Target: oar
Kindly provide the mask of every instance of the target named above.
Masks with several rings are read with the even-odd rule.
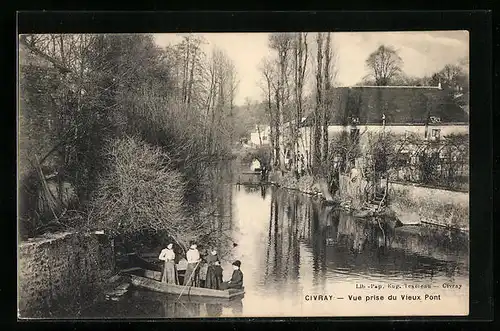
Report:
[[[193,271],[188,279],[188,280],[184,286],[184,287],[181,292],[179,296],[176,300],[177,302],[181,296],[188,285],[198,266],[201,261],[201,258],[197,263],[194,269],[193,270]]]

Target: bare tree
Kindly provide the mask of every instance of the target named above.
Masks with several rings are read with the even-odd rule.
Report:
[[[369,76],[373,77],[377,86],[386,86],[390,84],[390,81],[400,73],[403,62],[401,58],[398,54],[396,50],[391,46],[381,45],[378,49],[370,54],[366,61],[366,66],[370,72]]]
[[[284,115],[286,104],[290,91],[287,87],[289,86],[287,78],[289,71],[290,56],[292,47],[293,35],[289,33],[274,33],[269,36],[269,47],[277,52],[277,64],[278,68],[277,73],[277,81],[275,95],[277,118],[278,122],[277,125],[280,131],[284,131]],[[276,133],[277,142],[276,143],[279,147],[279,166],[282,167],[285,165],[285,155],[286,143],[283,134]]]
[[[293,55],[294,96],[295,112],[291,122],[291,126],[292,160],[292,170],[296,170],[297,154],[296,149],[298,142],[298,137],[299,129],[303,116],[303,96],[306,72],[308,57],[308,52],[307,33],[297,33],[295,36],[293,46]]]
[[[158,47],[151,35],[55,35],[27,35],[21,39],[28,52],[20,57],[21,139],[20,155],[25,166],[32,163],[34,176],[26,175],[28,185],[39,180],[48,198],[48,204],[51,210],[47,220],[63,221],[70,212],[56,210],[53,195],[59,193],[45,182],[49,173],[76,188],[78,199],[75,212],[82,216],[92,212],[92,201],[106,176],[114,176],[115,166],[106,167],[104,163],[127,164],[126,153],[117,154],[109,161],[104,146],[127,135],[139,138],[154,151],[161,147],[161,159],[168,159],[171,171],[179,171],[186,180],[177,198],[190,201],[196,192],[201,191],[207,163],[227,153],[232,136],[231,116],[237,84],[236,73],[230,59],[224,55],[214,66],[212,87],[210,77],[204,70],[208,67],[201,46],[203,41],[189,36],[181,44],[169,46],[164,51]],[[151,207],[143,210],[154,215],[154,208],[162,203],[151,199]],[[185,215],[178,220],[185,220],[189,229],[197,221]],[[213,133],[209,143],[205,143],[207,126]],[[171,199],[163,193],[155,198],[165,201]],[[214,121],[206,121],[206,113],[214,116]],[[140,172],[143,165],[139,162],[134,169]],[[147,222],[136,227],[152,227]],[[106,197],[101,203],[110,204]]]
[[[316,44],[317,42],[317,55],[316,62],[317,60],[316,73],[316,102],[314,114],[314,125],[313,132],[314,130],[313,153],[313,171],[316,175],[320,172],[322,158],[321,155],[321,137],[322,133],[321,128],[321,122],[323,102],[323,73],[322,69],[323,63],[323,44],[324,38],[323,33],[317,33]]]
[[[276,71],[270,59],[266,58],[262,62],[260,68],[262,74],[264,79],[264,83],[262,88],[266,96],[266,100],[267,110],[269,114],[270,130],[270,141],[272,152],[272,158],[273,166],[278,166],[279,162],[280,148],[278,135],[279,137],[280,129],[278,123],[278,116],[276,111],[273,105],[273,98],[276,94]]]
[[[239,79],[238,81],[236,70],[233,62],[229,62],[228,67],[229,97],[229,123],[230,135],[229,139],[232,144],[234,142],[235,126],[235,117],[234,111],[235,105],[234,105],[236,93],[239,85]]]
[[[329,146],[328,128],[330,115],[329,112],[331,111],[330,106],[330,102],[327,102],[332,99],[331,93],[332,81],[332,64],[331,39],[331,33],[327,33],[326,39],[326,43],[324,51],[324,57],[325,61],[323,77],[324,89],[323,97],[322,104],[323,102],[322,109],[323,116],[322,123],[322,135],[323,139],[322,154],[322,159],[323,165],[322,169],[326,169],[326,164],[328,161],[328,144]]]
[[[467,90],[468,86],[468,77],[466,73],[463,68],[459,65],[451,64],[447,64],[440,71],[433,75],[432,79],[432,83],[436,85],[440,83],[443,88],[454,91],[460,91]]]

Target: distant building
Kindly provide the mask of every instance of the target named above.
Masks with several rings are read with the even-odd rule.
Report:
[[[328,132],[329,140],[338,133],[346,132],[352,137],[358,136],[364,132],[391,132],[398,135],[412,134],[427,140],[438,140],[442,137],[451,134],[468,134],[469,130],[468,119],[468,112],[456,102],[455,98],[439,87],[427,86],[360,86],[356,87],[340,87],[332,90],[333,101],[328,120]],[[300,137],[297,148],[309,161],[312,149],[312,131],[314,120],[314,114],[310,114],[302,124]],[[359,138],[360,146],[365,143],[364,138]]]
[[[269,146],[270,144],[270,126],[268,125],[256,125],[253,131],[251,132],[250,137],[250,144],[254,146]]]
[[[252,171],[256,171],[261,169],[261,164],[259,160],[258,159],[254,159],[251,164],[250,168]]]

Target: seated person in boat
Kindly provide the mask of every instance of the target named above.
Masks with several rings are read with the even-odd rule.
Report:
[[[229,289],[241,289],[243,286],[243,274],[240,269],[241,265],[241,263],[238,259],[237,261],[233,262],[232,267],[233,265],[233,273],[231,278],[228,282],[224,282],[220,285],[222,290]]]
[[[220,290],[223,282],[222,278],[223,274],[223,270],[221,266],[220,265],[220,261],[216,260],[213,264],[209,266],[207,273],[205,286],[206,288]]]
[[[186,258],[188,263],[184,277],[184,285],[191,286],[199,286],[199,270],[200,254],[197,248],[197,244],[191,244],[190,248],[186,254]]]
[[[169,243],[166,248],[162,250],[159,256],[159,259],[165,261],[163,273],[161,281],[170,284],[178,284],[177,277],[175,262],[175,253],[173,250],[173,243]]]

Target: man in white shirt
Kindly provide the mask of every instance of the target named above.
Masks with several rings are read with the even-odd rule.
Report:
[[[199,282],[198,281],[198,274],[199,268],[198,268],[200,260],[200,254],[197,248],[197,244],[192,244],[186,254],[186,258],[188,263],[187,266],[184,278],[184,285],[191,286],[198,286]]]
[[[163,274],[162,277],[162,282],[170,284],[177,284],[177,276],[175,264],[175,253],[173,250],[173,243],[169,243],[166,248],[162,250],[159,256],[159,259],[165,261]]]

